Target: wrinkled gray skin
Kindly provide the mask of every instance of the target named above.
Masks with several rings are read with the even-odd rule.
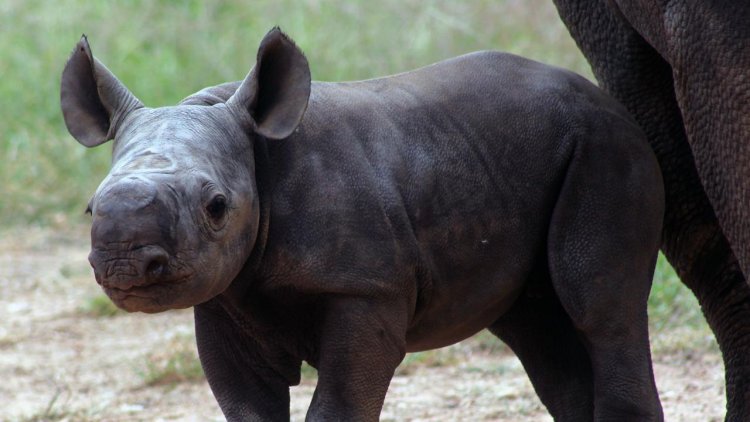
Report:
[[[726,371],[727,421],[750,421],[750,287],[746,282],[750,267],[750,199],[748,185],[750,176],[750,2],[730,0],[554,0],[561,16],[589,62],[601,86],[628,108],[645,132],[662,168],[666,194],[666,209],[662,249],[682,280],[695,294],[721,348]]]
[[[470,54],[393,77],[353,83],[311,83],[307,60],[287,37],[275,28],[260,43],[256,65],[244,81],[204,89],[174,107],[147,109],[93,57],[85,38],[78,44],[63,73],[61,101],[66,124],[76,140],[90,147],[114,138],[113,167],[88,205],[93,216],[91,262],[98,282],[117,305],[129,311],[155,312],[194,306],[199,354],[212,390],[228,420],[288,420],[290,386],[298,383],[303,359],[318,369],[320,378],[308,414],[308,420],[377,420],[392,373],[406,353],[449,345],[488,327],[511,345],[519,355],[545,404],[558,420],[660,420],[662,416],[651,368],[647,329],[646,302],[661,236],[663,193],[659,167],[640,129],[619,104],[578,75],[507,54],[488,52]]]

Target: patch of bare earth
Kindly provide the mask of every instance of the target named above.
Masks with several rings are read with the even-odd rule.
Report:
[[[57,231],[26,229],[0,232],[0,415],[0,419],[10,421],[32,421],[51,420],[90,421],[224,420],[205,381],[187,366],[195,363],[192,317],[190,310],[151,315],[120,313],[110,318],[90,311],[91,304],[101,293],[92,276],[87,263],[87,234],[82,230]],[[381,420],[408,421],[504,420],[513,421],[551,421],[535,394],[519,362],[507,348],[499,344],[487,346],[487,338],[470,340],[430,354],[409,355],[391,383]],[[688,331],[660,334],[652,340],[655,350],[655,372],[667,421],[721,421],[724,412],[723,367],[716,348],[705,347],[707,333]],[[314,371],[305,371],[302,384],[292,388],[292,420],[302,420],[314,388]]]

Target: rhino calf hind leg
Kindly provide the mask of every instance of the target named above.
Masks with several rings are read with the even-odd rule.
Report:
[[[539,397],[555,420],[561,422],[582,422],[591,421],[594,413],[593,384],[593,377],[587,352],[578,337],[572,324],[551,287],[549,277],[542,281],[546,289],[542,292],[527,290],[516,302],[512,308],[490,327],[490,331],[497,336],[512,349],[523,365]]]
[[[643,150],[640,143],[628,143],[626,137],[610,143],[601,140],[579,145],[572,160],[550,223],[547,247],[550,277],[562,305],[579,335],[589,355],[594,383],[594,420],[663,420],[663,415],[654,381],[648,338],[647,302],[661,235],[663,212],[663,188],[658,168],[649,152]]]

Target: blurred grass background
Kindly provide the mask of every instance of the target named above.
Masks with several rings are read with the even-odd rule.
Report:
[[[205,86],[243,78],[253,64],[258,42],[271,27],[278,25],[293,38],[309,58],[314,79],[335,81],[368,78],[404,71],[456,55],[482,49],[504,50],[567,68],[591,78],[589,67],[573,43],[549,0],[477,0],[462,2],[447,0],[424,0],[338,1],[304,0],[243,1],[153,0],[105,1],[61,0],[53,3],[39,0],[4,0],[0,5],[0,179],[2,190],[0,201],[0,227],[38,225],[55,229],[88,223],[83,213],[89,197],[108,170],[110,145],[88,150],[78,144],[66,132],[59,108],[59,80],[63,65],[82,32],[88,35],[94,53],[148,106],[170,105]],[[677,280],[669,266],[661,258],[650,305],[654,324],[660,329],[682,324],[703,324],[697,303]]]
[[[170,105],[206,86],[243,78],[254,63],[258,42],[273,25],[280,25],[308,55],[315,80],[342,80],[368,78],[399,72],[478,49],[502,49],[585,72],[589,69],[563,28],[549,0],[521,1],[474,1],[470,2],[402,0],[362,1],[277,0],[273,1],[183,1],[157,0],[103,1],[63,0],[52,3],[39,0],[4,0],[0,6],[0,124],[2,165],[0,175],[5,190],[0,207],[1,224],[64,224],[86,220],[82,215],[89,196],[106,173],[110,148],[107,144],[91,151],[77,144],[66,132],[59,108],[59,78],[66,59],[82,33],[87,34],[95,54],[148,106]]]

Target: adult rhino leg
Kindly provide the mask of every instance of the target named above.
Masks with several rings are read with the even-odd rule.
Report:
[[[750,294],[750,290],[701,184],[686,136],[681,113],[675,97],[672,68],[630,25],[619,12],[610,8],[611,2],[604,0],[555,0],[560,16],[590,63],[601,86],[626,106],[644,130],[661,166],[665,186],[666,202],[662,250],[682,280],[695,294],[721,349],[725,366],[727,405],[726,421],[750,421]]]
[[[697,277],[682,277],[683,281],[695,294],[720,347],[724,359],[727,407],[726,421],[750,421],[750,290],[726,239],[718,228],[703,246],[701,255],[689,269],[690,274]]]
[[[593,390],[593,376],[588,355],[571,322],[561,305],[550,284],[549,275],[535,277],[529,284],[530,286],[519,298],[510,310],[488,329],[502,340],[512,349],[523,365],[540,399],[556,421],[584,422],[593,420],[594,411]]]
[[[725,1],[662,1],[650,0],[651,13],[643,13],[643,0],[618,0],[623,16],[670,64],[674,81],[673,87],[699,176],[721,226],[744,273],[750,273],[750,198],[747,194],[750,175],[750,59],[750,3]]]
[[[750,273],[750,201],[747,193],[750,174],[750,54],[750,5],[745,2],[714,2],[675,5],[666,29],[673,33],[668,46],[668,59],[672,67],[676,95],[695,160],[698,173],[722,230],[716,226],[702,248],[704,259],[693,263],[693,272],[716,279],[714,285],[686,281],[699,299],[712,327],[720,327],[715,332],[725,358],[727,382],[728,420],[750,420],[750,290],[743,275]]]

